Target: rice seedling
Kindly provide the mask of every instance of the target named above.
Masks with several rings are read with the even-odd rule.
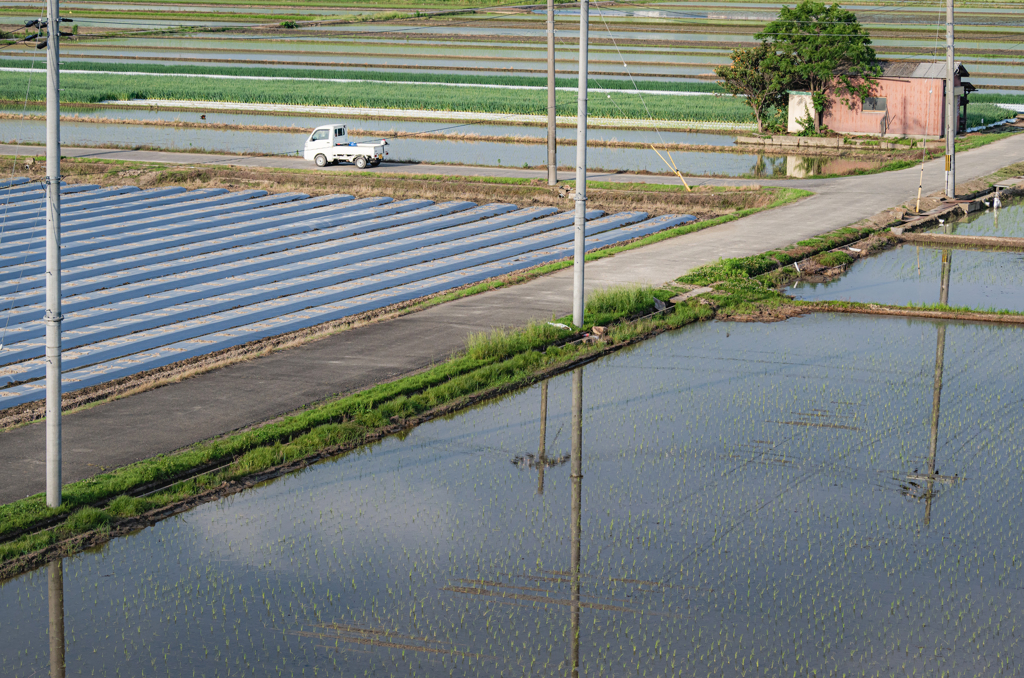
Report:
[[[61,581],[40,569],[0,585],[0,663],[6,676],[45,672],[58,582],[68,670],[85,674],[308,675],[549,675],[569,672],[575,660],[585,675],[888,675],[916,670],[919,675],[1014,675],[1024,650],[1019,643],[1022,580],[1018,426],[1020,328],[923,322],[812,314],[783,323],[705,323],[667,334],[538,385],[210,504],[64,560]],[[516,339],[507,332],[475,344],[481,356],[500,355]],[[546,460],[579,459],[545,465],[513,462],[538,450],[539,435]],[[134,511],[127,497],[102,511],[114,516]],[[634,291],[598,302],[617,305],[647,296]],[[277,454],[288,446],[267,443],[253,454]],[[102,524],[101,511],[80,518]]]

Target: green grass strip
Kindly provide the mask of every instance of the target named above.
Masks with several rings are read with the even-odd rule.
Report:
[[[0,507],[0,529],[7,534],[52,516],[68,516],[61,524],[0,543],[0,562],[35,551],[69,537],[105,527],[115,518],[136,516],[252,474],[338,446],[354,447],[383,428],[488,389],[527,384],[540,372],[602,349],[596,346],[577,343],[558,345],[572,333],[545,323],[510,332],[501,331],[471,338],[465,355],[419,374],[373,388],[265,426],[221,440],[199,445],[185,452],[143,461],[64,487],[64,504],[57,510],[46,508],[44,494],[36,495]],[[679,305],[672,313],[620,324],[612,334],[614,341],[623,342],[654,331],[674,328],[711,316],[711,310],[694,305]],[[595,295],[600,309],[587,308],[587,322],[633,316],[653,304],[654,290],[630,290],[621,295]],[[130,497],[125,492],[157,479],[175,477],[179,472],[216,461],[232,463],[211,473],[183,481],[147,497]],[[110,501],[104,506],[89,506],[104,499]]]

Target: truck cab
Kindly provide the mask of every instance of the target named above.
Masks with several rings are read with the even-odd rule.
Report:
[[[304,146],[304,158],[315,162],[319,168],[342,161],[351,162],[361,169],[367,166],[378,166],[386,154],[382,148],[388,144],[386,140],[367,142],[349,142],[347,135],[347,130],[344,124],[332,124],[318,127],[312,131]]]

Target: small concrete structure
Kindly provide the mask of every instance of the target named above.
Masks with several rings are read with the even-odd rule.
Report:
[[[938,139],[945,134],[945,81],[946,67],[944,62],[890,61],[882,63],[882,72],[872,90],[872,95],[862,102],[856,101],[852,109],[833,96],[831,105],[823,117],[822,124],[834,132],[845,134],[859,134]],[[790,92],[788,116],[788,132],[799,133],[803,128],[800,122],[809,112],[814,115],[810,92]],[[963,83],[961,77],[970,75],[960,62],[956,62],[954,74],[954,94],[959,97],[957,126],[962,132],[966,112],[967,94],[975,89],[968,83]]]

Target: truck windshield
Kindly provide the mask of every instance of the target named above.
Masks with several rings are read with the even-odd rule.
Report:
[[[321,129],[319,130],[315,130],[311,136],[310,141],[326,140],[329,135],[329,130],[325,129]]]

